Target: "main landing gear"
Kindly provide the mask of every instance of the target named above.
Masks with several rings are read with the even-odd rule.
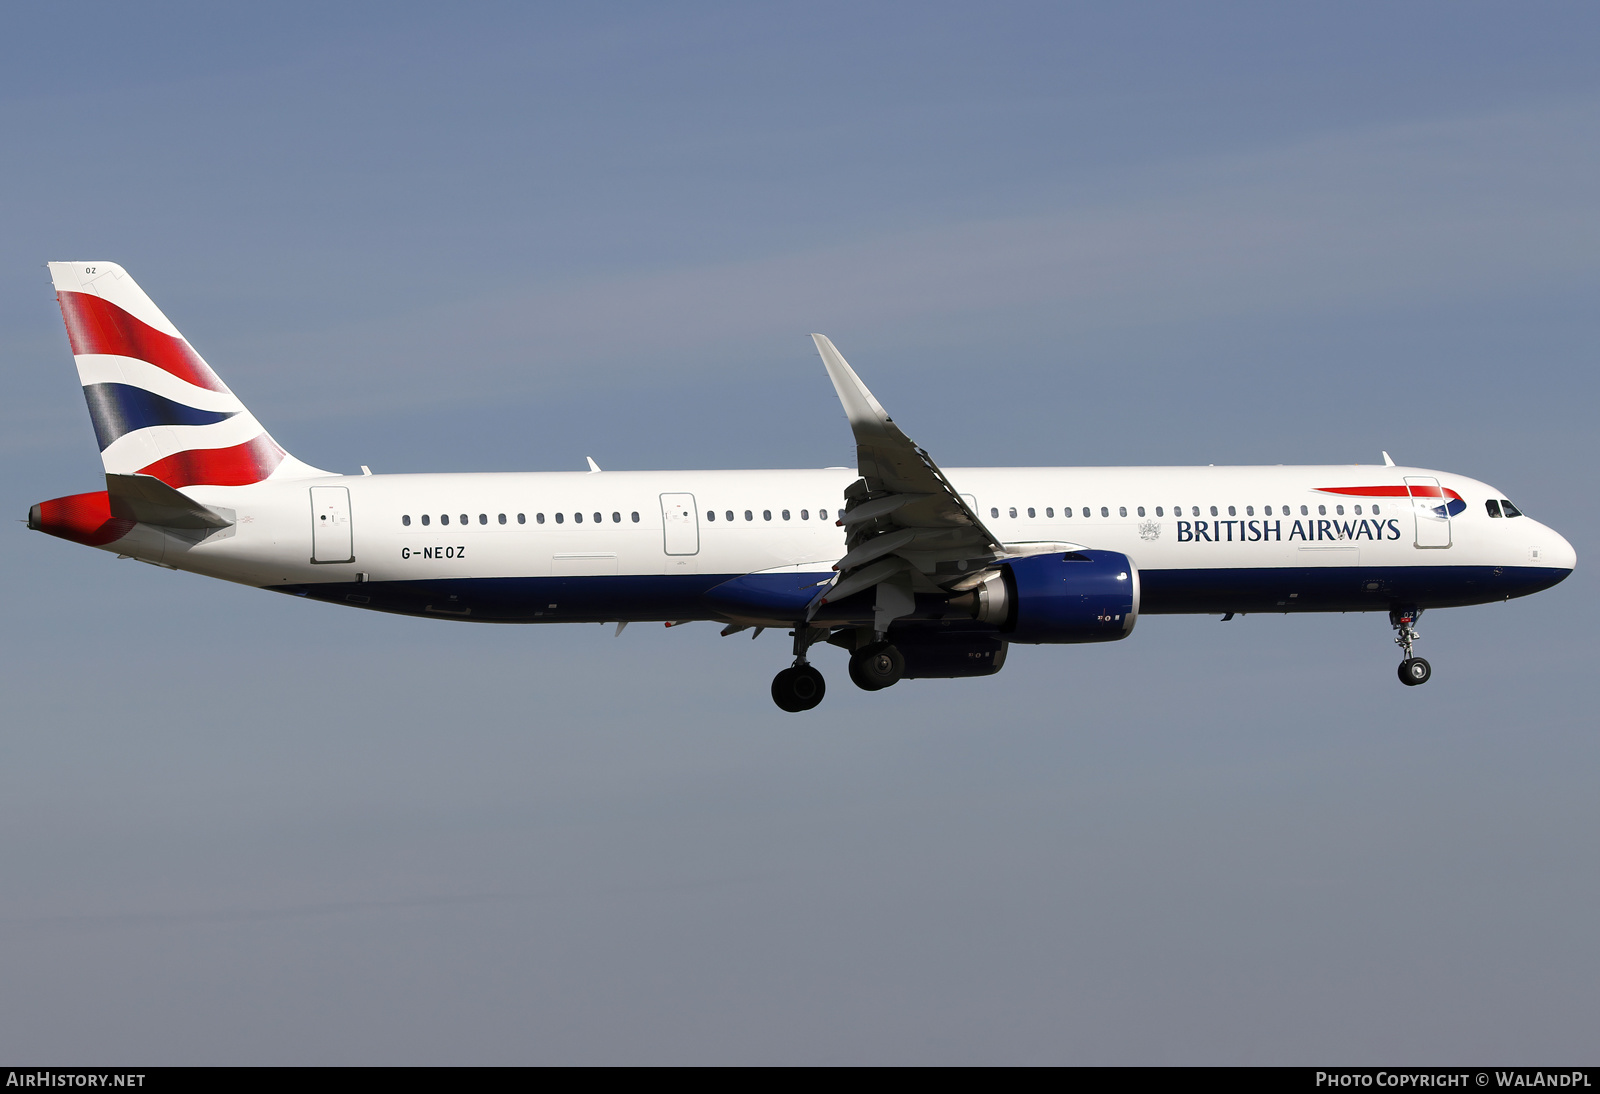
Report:
[[[1420,609],[1413,608],[1394,609],[1390,613],[1390,623],[1398,632],[1395,641],[1402,649],[1405,657],[1398,667],[1398,676],[1403,685],[1414,686],[1425,684],[1431,677],[1431,667],[1425,659],[1413,656],[1412,644],[1421,637],[1414,625],[1421,613]]]
[[[822,674],[807,661],[806,653],[811,645],[828,638],[827,629],[800,626],[794,632],[794,663],[774,676],[771,687],[772,700],[785,712],[802,712],[816,707],[825,695],[826,686]],[[849,664],[850,677],[857,686],[868,691],[882,690],[900,681],[906,669],[904,656],[895,646],[881,637],[851,653]],[[835,641],[848,646],[848,638],[836,636]]]
[[[825,630],[801,626],[794,631],[794,663],[777,674],[772,681],[771,692],[774,701],[779,708],[787,712],[802,712],[816,707],[823,699],[826,689],[825,681],[821,673],[806,660],[806,652],[810,646],[827,635]]]
[[[863,690],[874,691],[890,687],[900,680],[905,670],[905,659],[899,650],[889,642],[879,639],[853,652],[849,661],[849,673],[853,682]]]
[[[774,677],[771,687],[771,694],[778,707],[787,712],[801,712],[812,709],[820,703],[825,694],[826,687],[823,675],[813,666],[807,663],[784,669]]]

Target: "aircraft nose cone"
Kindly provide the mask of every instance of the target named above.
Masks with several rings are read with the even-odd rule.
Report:
[[[1551,531],[1552,542],[1547,549],[1545,561],[1547,565],[1569,571],[1575,568],[1576,560],[1576,551],[1570,542],[1560,535]]]

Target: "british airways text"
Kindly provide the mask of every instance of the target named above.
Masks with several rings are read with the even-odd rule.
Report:
[[[1177,542],[1244,542],[1296,540],[1318,541],[1325,540],[1398,540],[1402,538],[1397,520],[1345,520],[1320,519],[1316,520],[1294,520],[1285,535],[1282,520],[1243,520],[1177,521]]]

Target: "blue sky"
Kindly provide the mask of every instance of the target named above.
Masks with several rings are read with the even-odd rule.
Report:
[[[806,334],[827,332],[901,423],[945,465],[1377,462],[1379,453],[1488,480],[1575,543],[1581,569],[1556,591],[1508,605],[1430,613],[1421,624],[1434,682],[1402,690],[1379,618],[1149,619],[1115,648],[1017,649],[1000,677],[857,693],[825,662],[834,691],[810,720],[780,715],[764,693],[784,643],[717,638],[715,629],[475,628],[342,612],[116,560],[10,526],[0,676],[0,1052],[44,1062],[1392,1062],[1571,1059],[1591,1046],[1600,955],[1590,923],[1597,887],[1590,509],[1600,250],[1600,85],[1586,5],[674,5],[281,5],[244,12],[199,5],[82,5],[11,12],[0,42],[0,342],[13,395],[0,410],[0,495],[11,509],[94,486],[100,469],[43,262],[93,257],[123,263],[282,442],[318,467],[393,471],[693,467],[845,464],[850,435]]]

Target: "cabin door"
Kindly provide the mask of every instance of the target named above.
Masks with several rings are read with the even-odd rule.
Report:
[[[698,518],[695,500],[691,493],[665,493],[660,495],[660,501],[664,534],[664,552],[670,556],[695,556],[699,550]]]
[[[1451,526],[1447,500],[1436,477],[1407,476],[1404,480],[1408,489],[1415,523],[1415,547],[1420,548],[1450,548],[1452,541]]]
[[[343,487],[312,487],[310,491],[312,514],[312,563],[347,563],[353,561],[351,516],[349,490]]]

